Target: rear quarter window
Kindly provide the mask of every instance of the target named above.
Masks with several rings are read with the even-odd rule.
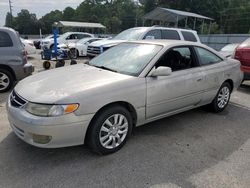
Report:
[[[197,40],[195,36],[192,32],[185,31],[181,31],[182,34],[184,38],[184,40],[188,41],[197,42]]]
[[[178,32],[174,30],[162,30],[162,39],[176,40],[180,40],[180,37]]]
[[[0,31],[0,47],[12,47],[13,45],[12,39],[10,38],[9,34],[3,31]]]

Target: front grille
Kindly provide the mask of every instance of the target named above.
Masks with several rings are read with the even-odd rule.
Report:
[[[27,102],[26,100],[22,98],[13,90],[10,97],[10,102],[13,107],[20,108],[24,106]]]
[[[102,53],[101,50],[101,48],[100,47],[88,46],[87,50],[87,54],[90,55],[98,55]]]

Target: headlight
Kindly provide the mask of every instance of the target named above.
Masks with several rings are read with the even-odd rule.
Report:
[[[50,105],[44,104],[28,103],[25,107],[26,111],[34,115],[39,116],[48,117],[52,117],[59,116],[71,113],[77,110],[79,106],[78,104],[74,104],[60,105]]]

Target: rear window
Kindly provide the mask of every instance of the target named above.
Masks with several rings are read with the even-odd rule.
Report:
[[[176,40],[180,40],[180,37],[177,31],[173,30],[162,30],[162,39]]]
[[[13,43],[8,33],[1,31],[0,32],[0,47],[9,47],[13,46]]]
[[[197,42],[197,40],[194,34],[190,32],[186,31],[181,31],[184,38],[184,40],[188,41]]]

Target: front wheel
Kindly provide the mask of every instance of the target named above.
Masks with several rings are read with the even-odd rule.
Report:
[[[227,106],[230,100],[231,93],[232,89],[229,83],[225,82],[226,83],[223,83],[217,94],[215,98],[210,105],[210,106],[212,110],[212,111],[217,112],[222,112]]]
[[[0,69],[0,93],[6,92],[7,91],[11,89],[14,84],[14,79],[11,73],[8,71],[4,69]]]
[[[126,142],[131,133],[132,129],[132,119],[130,113],[124,108],[120,106],[113,106],[109,108],[108,108],[100,113],[92,123],[87,136],[87,143],[91,150],[99,154],[108,154],[113,153],[121,149]]]

